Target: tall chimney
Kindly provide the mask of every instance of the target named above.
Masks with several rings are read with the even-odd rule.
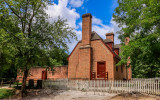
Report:
[[[132,66],[130,66],[128,65],[131,63],[130,60],[130,55],[128,58],[127,66],[129,66],[128,68],[127,69],[127,76],[128,80],[131,80],[132,78]],[[124,39],[125,45],[128,45],[130,40],[130,38],[129,37],[125,37],[125,41]]]
[[[92,15],[89,13],[82,15],[82,44],[87,45],[91,44],[90,43],[91,36],[92,26]]]
[[[128,44],[130,40],[130,38],[128,37],[126,37],[124,43],[125,41],[125,45],[129,45]]]
[[[106,33],[106,39],[108,39],[112,40],[113,44],[114,42],[114,33],[112,32],[110,33]]]

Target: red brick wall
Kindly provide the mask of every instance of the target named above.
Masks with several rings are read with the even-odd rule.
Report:
[[[108,76],[109,80],[113,80],[114,78],[114,66],[113,55],[109,50],[104,44],[101,40],[97,40],[95,41],[91,41],[91,48],[92,46],[91,55],[91,67],[90,67],[92,72],[96,72],[96,79],[97,77],[97,62],[105,61],[106,63],[106,72],[108,72]],[[84,79],[90,77],[89,71],[89,67],[86,63],[85,60],[90,58],[87,58],[90,51],[91,50],[85,50],[85,53],[80,53],[81,51],[80,47],[82,44],[83,43],[79,43],[75,50],[74,50],[72,55],[69,57],[68,74],[68,78],[71,79]],[[86,74],[84,73],[82,72],[86,72]],[[85,75],[89,74],[88,75],[88,76]],[[82,65],[81,63],[82,61]]]
[[[132,76],[132,69],[131,71],[132,67],[128,65],[130,64],[130,57],[128,57],[129,61],[128,59],[127,66],[129,66],[127,69],[128,75],[128,79],[131,80]]]
[[[83,18],[82,21],[82,42],[78,44],[78,45],[74,51],[73,50],[74,55],[73,53],[69,58],[68,77],[70,79],[90,79],[90,75],[91,61],[91,49],[90,45],[91,41],[90,42],[91,37],[92,23],[92,18],[91,14],[85,14],[81,17]]]
[[[78,79],[90,79],[90,75],[91,61],[91,48],[89,47],[83,47],[85,48],[80,48],[79,51],[79,67],[77,68],[76,77]]]
[[[129,61],[128,59],[127,66],[129,66],[129,68],[128,67],[127,72],[128,76],[127,76],[129,80],[132,78],[132,69],[131,71],[132,67],[128,65],[130,64],[130,57],[128,57]],[[130,39],[131,38],[127,37],[125,39],[125,45],[128,45],[130,40]]]
[[[69,56],[68,69],[68,78],[71,79],[75,79],[76,77],[76,73],[79,68],[79,49],[81,45],[81,43],[78,43],[78,44],[74,50],[73,52],[72,50],[72,54]]]
[[[91,35],[92,27],[92,18],[91,14],[84,14],[82,17],[82,43],[85,44],[90,44]]]
[[[94,40],[96,41],[91,41],[91,48],[92,46],[91,55],[91,70],[92,72],[96,72],[96,79],[97,77],[97,62],[105,61],[106,63],[106,72],[108,72],[108,76],[109,80],[118,80],[127,79],[128,75],[127,77],[127,71],[125,67],[123,65],[123,74],[121,71],[121,66],[118,67],[118,71],[117,73],[115,64],[117,63],[115,63],[113,55],[110,51],[104,44],[101,40]],[[81,52],[80,54],[80,48],[82,44],[83,43],[79,43],[75,49],[72,54],[69,58],[68,73],[68,78],[71,79],[84,79],[89,77],[91,75],[85,76],[86,75],[89,73],[87,72],[87,74],[82,73],[82,72],[86,72],[85,71],[87,67],[88,68],[88,67],[87,63],[86,66],[82,66],[81,66],[80,62],[82,61],[84,65],[85,65],[85,60],[82,59],[86,59],[87,55],[87,51],[89,55],[89,52],[91,52],[86,50],[86,53],[82,54]],[[118,59],[117,62],[119,61]],[[87,69],[87,71],[89,70]]]
[[[116,65],[116,61],[114,59],[115,63],[114,61],[115,65],[114,64],[115,69],[114,72],[115,76],[115,80],[120,80],[127,79],[127,71],[125,65],[122,65],[122,67],[120,66],[117,66]],[[123,72],[121,71],[121,67],[122,69],[123,67]],[[116,67],[118,68],[118,70],[117,72]]]
[[[114,43],[114,34],[112,33],[108,33],[110,34],[109,36],[107,32],[106,37],[106,39],[109,39],[113,41]]]
[[[99,40],[90,41],[91,35],[91,28],[92,26],[91,21],[92,16],[90,14],[86,14],[82,16],[83,20],[82,21],[82,41],[81,43],[79,42],[75,49],[72,52],[68,60],[69,60],[68,71],[68,79],[90,79],[90,72],[96,72],[96,79],[97,77],[97,62],[104,62],[105,60],[106,66],[106,72],[108,72],[108,79],[111,80],[118,79],[122,79],[126,77],[126,71],[125,67],[122,74],[120,69],[120,72],[116,72],[115,69],[115,63],[114,59],[113,54],[109,49],[110,47],[112,51],[113,44],[112,46],[113,43],[108,43],[109,48],[107,48],[103,41]],[[112,40],[114,43],[114,34],[112,33],[108,34],[106,34],[106,38],[108,38]]]
[[[53,68],[55,69],[55,71],[53,75],[51,71],[47,71],[47,79],[55,80],[58,79],[63,79],[68,78],[68,67],[66,66],[61,66]],[[45,71],[47,69],[45,68],[38,67],[36,68],[32,68],[29,70],[29,74],[27,80],[32,79],[37,80],[42,79],[42,71]],[[17,80],[22,81],[22,79],[23,75],[19,73],[17,75]]]
[[[119,54],[119,49],[117,48],[115,48],[114,51],[118,56]]]
[[[92,55],[93,53],[92,58],[93,56],[92,61],[93,61],[92,64],[92,72],[96,72],[96,75],[97,73],[97,62],[105,61],[106,63],[106,72],[108,72],[108,76],[109,80],[113,80],[114,78],[114,74],[113,59],[113,55],[109,50],[104,44],[104,43],[101,42],[103,41],[97,40],[95,41],[91,41],[92,51]],[[96,76],[97,79],[97,75]]]
[[[108,46],[112,51],[113,47],[113,43],[111,42],[106,44],[108,45]]]

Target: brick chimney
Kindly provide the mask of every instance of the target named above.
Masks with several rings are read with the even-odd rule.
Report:
[[[106,39],[110,39],[111,41],[107,43],[107,44],[111,50],[114,50],[113,46],[114,48],[114,33],[112,32],[110,33],[106,33]]]
[[[126,37],[124,43],[125,41],[125,45],[129,45],[128,44],[130,40],[130,38],[128,37]]]
[[[128,73],[127,77],[129,81],[130,80],[132,79],[132,68],[133,67],[129,66],[130,62],[130,57],[128,57],[127,67],[128,65],[129,67],[127,69],[127,75]],[[128,38],[127,36],[124,41],[126,46],[127,45],[128,45],[130,40],[129,36]]]
[[[90,43],[91,36],[92,26],[92,15],[89,13],[82,15],[82,43],[85,45],[89,45]]]
[[[90,78],[91,73],[90,75],[91,71],[91,48],[92,48],[90,44],[91,44],[91,32],[92,28],[91,30],[92,24],[92,18],[91,14],[87,13],[89,14],[86,14],[82,15],[82,44],[79,48],[79,55],[78,53],[79,57],[78,62],[79,62],[78,66],[76,70],[76,78],[79,79],[85,79],[90,80],[91,76]]]
[[[112,40],[113,43],[114,41],[114,33],[112,32],[110,33],[106,33],[106,39],[108,39]]]

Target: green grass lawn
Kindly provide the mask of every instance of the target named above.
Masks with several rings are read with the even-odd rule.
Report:
[[[17,85],[17,82],[14,82],[16,83],[12,83],[15,85]],[[22,83],[18,83],[18,85],[22,85]]]
[[[13,95],[14,90],[12,89],[6,89],[2,88],[4,89],[0,89],[0,99],[6,98]]]

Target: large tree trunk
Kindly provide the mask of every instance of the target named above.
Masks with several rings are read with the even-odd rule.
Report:
[[[25,67],[23,76],[23,80],[21,90],[21,95],[23,98],[26,94],[27,93],[26,88],[26,83],[28,74],[28,70],[27,67]]]

